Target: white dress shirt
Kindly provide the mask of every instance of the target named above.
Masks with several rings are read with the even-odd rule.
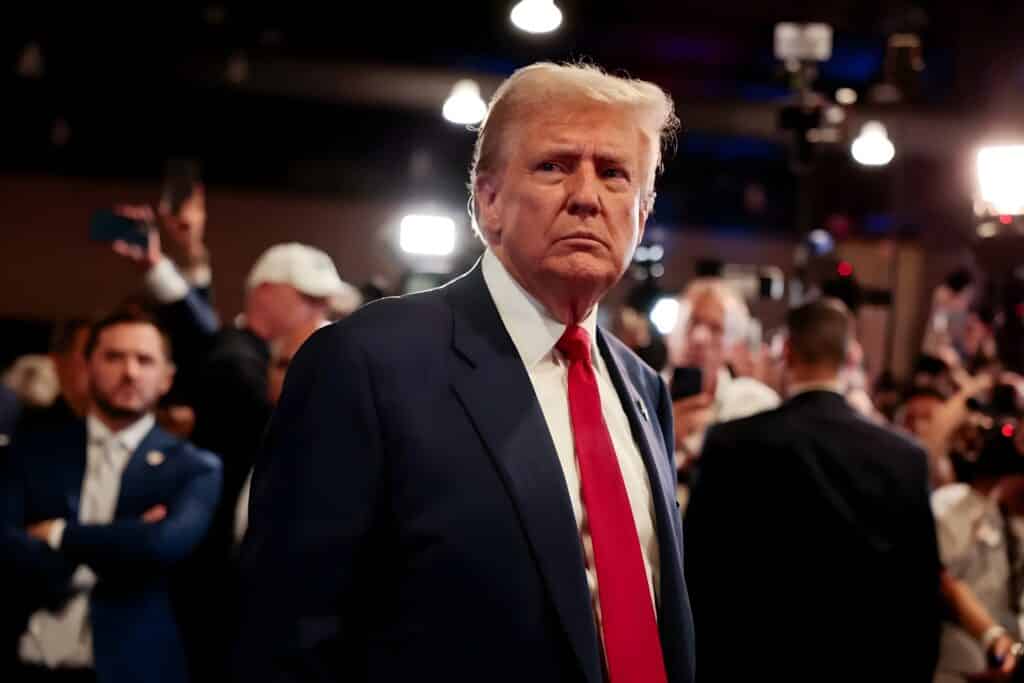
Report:
[[[1005,520],[995,500],[964,483],[954,483],[940,487],[932,493],[931,502],[936,524],[939,553],[942,564],[952,576],[966,583],[996,622],[1006,628],[1015,639],[1022,631],[1017,617],[1024,605],[1024,596],[1014,596],[1015,609],[1011,609],[1010,581],[1011,573],[1008,534],[1012,534],[1016,542],[1017,554],[1014,558],[1015,571],[1019,574],[1024,566],[1024,560],[1019,550],[1024,544],[1024,521],[1019,516]],[[959,626],[944,622],[935,681],[963,680],[961,672],[980,672],[986,667],[985,654],[978,642]]]
[[[568,362],[555,347],[567,326],[554,319],[512,277],[489,249],[483,256],[482,273],[487,287],[528,374],[550,433],[564,476],[585,555],[587,579],[597,622],[600,628],[600,607],[592,543],[585,508],[582,503],[580,478],[574,447],[568,400]],[[592,360],[597,378],[603,416],[611,436],[629,499],[639,540],[653,605],[658,601],[659,553],[651,489],[643,459],[634,441],[628,420],[597,345],[596,330],[597,306],[580,325],[590,334]]]
[[[19,655],[22,661],[51,668],[92,668],[94,664],[91,627],[89,621],[89,594],[98,579],[86,565],[79,565],[72,578],[72,586],[77,593],[57,612],[39,610],[30,617],[27,632],[20,638]],[[132,455],[156,422],[151,413],[120,432],[113,433],[99,420],[91,415],[87,419],[87,463],[82,485],[79,509],[79,521],[84,524],[105,524],[113,521],[119,495],[121,478]],[[65,523],[58,519],[48,542],[56,550],[60,549]]]

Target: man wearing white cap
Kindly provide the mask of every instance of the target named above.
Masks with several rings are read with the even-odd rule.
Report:
[[[247,278],[244,311],[235,326],[222,328],[200,368],[192,402],[196,418],[192,439],[194,443],[217,444],[224,461],[224,490],[210,535],[195,564],[195,577],[186,584],[205,586],[205,591],[190,593],[191,610],[187,608],[185,618],[194,624],[195,641],[192,648],[209,680],[221,680],[221,663],[231,648],[224,640],[232,625],[219,625],[217,615],[230,619],[235,612],[230,595],[235,582],[231,558],[235,505],[252,464],[271,410],[267,397],[267,377],[271,343],[294,334],[297,330],[325,324],[334,301],[357,298],[353,288],[341,280],[330,257],[321,250],[295,242],[272,246],[256,261]]]
[[[178,365],[192,365],[191,380],[182,392],[196,415],[190,441],[223,457],[224,487],[210,533],[183,576],[184,593],[179,612],[195,678],[222,680],[226,675],[223,661],[230,648],[225,640],[233,625],[221,621],[234,615],[232,587],[235,583],[231,558],[235,505],[249,471],[271,411],[267,396],[267,376],[271,342],[290,337],[301,329],[312,329],[326,323],[330,315],[350,312],[360,303],[357,290],[341,280],[329,255],[316,248],[295,242],[275,245],[267,249],[254,264],[247,278],[243,312],[234,325],[218,327],[207,299],[198,295],[198,288],[211,280],[208,272],[202,284],[186,276],[161,252],[158,239],[149,254],[126,254],[146,269],[145,282],[152,296],[165,307],[162,313],[176,345],[190,349],[192,358],[179,360]]]

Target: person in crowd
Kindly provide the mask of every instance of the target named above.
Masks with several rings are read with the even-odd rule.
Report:
[[[788,336],[785,352],[790,398],[778,409],[712,427],[707,436],[685,521],[686,569],[697,633],[699,671],[702,680],[757,680],[781,667],[795,676],[835,681],[891,680],[920,681],[931,679],[938,651],[940,570],[934,523],[929,503],[927,457],[916,443],[859,415],[840,394],[839,377],[852,331],[849,310],[838,300],[821,299],[793,309],[787,317]],[[743,639],[742,658],[736,652],[737,622],[747,614],[768,620],[751,638]],[[770,619],[783,617],[798,629],[776,627]]]
[[[961,481],[941,486],[931,496],[937,526],[940,555],[949,575],[964,583],[996,621],[977,639],[962,627],[948,622],[943,626],[942,647],[935,679],[936,683],[958,681],[965,672],[978,673],[988,668],[992,649],[1001,635],[1020,640],[1020,620],[1024,587],[1021,583],[1024,559],[1021,549],[1024,538],[1024,520],[1013,514],[1006,498],[1007,489],[1002,485],[1010,478],[1019,478],[1024,471],[1022,458],[1014,439],[998,432],[998,428],[981,441],[977,453],[956,453]]]
[[[0,558],[4,575],[3,634],[17,637],[13,681],[185,682],[186,672],[177,625],[169,603],[168,582],[171,571],[200,541],[212,518],[222,482],[218,458],[166,433],[155,425],[154,407],[171,386],[173,374],[169,340],[150,317],[133,310],[120,311],[92,325],[84,353],[91,398],[86,418],[52,429],[17,434],[0,472]]]
[[[239,676],[248,681],[361,680],[666,682],[694,680],[693,634],[681,561],[681,525],[675,502],[670,398],[658,375],[611,335],[596,327],[599,300],[626,271],[653,205],[660,139],[677,125],[670,98],[654,84],[607,75],[595,67],[541,63],[520,69],[498,88],[478,135],[471,180],[475,221],[487,248],[477,266],[445,287],[411,296],[381,300],[313,336],[294,359],[253,479],[249,527],[241,552],[245,606],[238,652]]]
[[[902,429],[920,439],[928,433],[935,413],[939,406],[946,401],[944,396],[936,390],[926,387],[920,387],[909,390],[902,405],[898,408],[895,424]]]
[[[699,394],[675,401],[673,405],[679,466],[685,471],[689,469],[700,454],[705,434],[712,425],[772,409],[779,404],[778,394],[769,387],[750,377],[734,377],[726,363],[732,347],[746,342],[746,333],[750,318],[745,303],[723,282],[716,279],[700,279],[691,284],[683,294],[676,328],[668,336],[670,367],[698,367],[702,372],[703,387]]]
[[[940,589],[950,618],[962,631],[974,638],[986,655],[985,669],[971,673],[962,671],[951,677],[941,672],[941,663],[937,669],[935,679],[937,683],[966,680],[970,682],[993,681],[1010,681],[1019,676],[1018,665],[1024,653],[1024,644],[1010,636],[1009,631],[998,623],[981,600],[963,580],[955,578],[949,571],[943,569],[940,574]]]
[[[947,275],[932,294],[931,309],[921,349],[927,354],[938,357],[944,357],[949,353],[955,354],[961,363],[966,361],[969,355],[965,346],[969,313],[976,300],[977,288],[971,271],[966,268],[958,268]]]
[[[0,377],[0,383],[13,392],[23,406],[32,411],[40,411],[50,408],[60,397],[60,386],[54,363],[50,356],[41,354],[25,354],[17,358],[11,366]]]
[[[56,324],[50,340],[49,358],[59,386],[57,398],[44,407],[31,407],[22,411],[16,430],[45,430],[61,426],[85,415],[89,408],[90,396],[88,381],[88,372],[84,351],[90,332],[90,322],[84,319],[70,319]]]
[[[292,360],[304,342],[316,331],[327,324],[326,321],[318,321],[297,330],[291,335],[271,344],[271,360],[268,368],[267,393],[269,403],[273,406],[277,405],[283,388],[286,374]],[[248,510],[252,476],[251,471],[238,498],[235,514],[234,538],[237,546],[241,543],[248,526]]]

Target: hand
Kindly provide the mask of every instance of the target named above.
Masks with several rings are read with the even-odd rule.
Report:
[[[989,653],[999,660],[999,665],[977,674],[968,674],[966,677],[968,681],[976,682],[991,681],[1010,681],[1019,660],[1022,648],[1009,636],[1004,634],[995,640],[989,649]]]
[[[32,524],[27,527],[26,531],[30,537],[45,543],[49,543],[49,536],[57,519],[51,519]]]
[[[185,201],[177,213],[171,213],[168,205],[162,204],[159,211],[163,229],[168,239],[181,253],[184,258],[186,267],[193,267],[207,262],[207,251],[204,240],[207,216],[205,202],[205,192],[203,186],[196,184],[192,193]]]
[[[151,524],[163,521],[167,515],[167,508],[163,505],[157,505],[147,509],[141,518],[143,522]]]
[[[713,416],[712,405],[715,398],[710,394],[700,394],[679,400],[673,401],[673,416],[677,449],[685,450],[684,441],[692,435],[704,431],[710,424]]]
[[[146,273],[153,268],[163,257],[159,231],[154,226],[155,218],[152,209],[143,205],[122,205],[115,207],[114,212],[118,215],[149,225],[147,248],[117,240],[113,243],[112,248],[114,252],[134,263]]]

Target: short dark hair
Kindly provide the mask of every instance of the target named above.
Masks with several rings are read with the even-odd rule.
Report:
[[[837,299],[824,297],[790,310],[787,318],[788,336],[791,352],[802,362],[815,365],[826,364],[837,368],[843,365],[851,332],[851,318],[848,307]]]
[[[70,352],[74,347],[74,343],[76,338],[83,330],[88,331],[92,322],[85,318],[71,318],[60,321],[55,325],[50,338],[49,347],[50,353],[57,354],[65,354]]]
[[[136,306],[126,306],[116,310],[100,319],[91,326],[85,349],[85,355],[88,359],[97,347],[100,334],[107,329],[121,324],[139,324],[152,326],[158,333],[161,339],[166,360],[171,361],[173,357],[173,352],[170,338],[155,316],[144,309]]]

